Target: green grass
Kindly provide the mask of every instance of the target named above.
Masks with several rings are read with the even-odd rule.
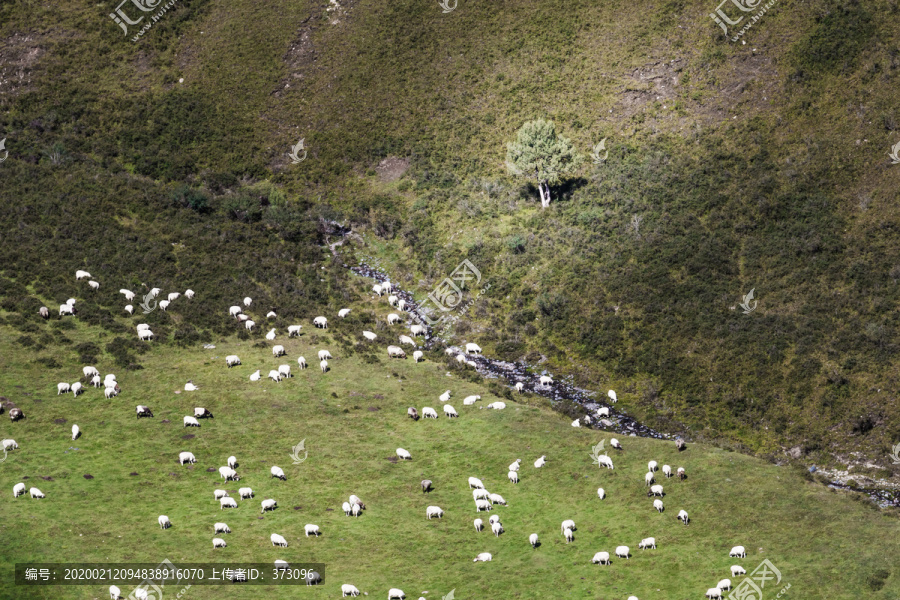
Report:
[[[495,399],[482,384],[451,376],[437,353],[424,363],[387,359],[379,349],[377,365],[344,354],[332,338],[344,332],[356,336],[358,325],[334,318],[327,333],[304,323],[304,336],[278,340],[289,354],[275,360],[269,347],[255,347],[263,332],[244,342],[231,337],[215,338],[216,349],[151,345],[140,371],[122,371],[104,354],[96,364],[101,373],[116,372],[123,394],[108,401],[93,387],[80,397],[54,395],[57,381],[74,381],[83,365],[69,352],[56,353],[61,367],[49,370],[29,361],[35,354],[12,343],[16,333],[0,325],[0,354],[12,358],[0,373],[0,388],[28,417],[18,423],[0,420],[0,437],[13,437],[21,444],[0,467],[0,538],[0,577],[7,581],[16,562],[268,562],[278,559],[326,563],[326,581],[319,589],[278,588],[277,597],[333,597],[347,581],[376,598],[399,586],[408,596],[437,598],[456,588],[457,597],[533,598],[578,597],[694,598],[729,574],[728,567],[739,562],[749,571],[766,557],[781,570],[793,598],[895,598],[900,584],[892,572],[897,516],[806,480],[800,471],[697,443],[679,454],[671,442],[620,437],[626,451],[614,454],[615,471],[599,470],[588,455],[592,446],[610,434],[575,429],[540,398],[518,397],[502,412],[462,406],[465,395],[482,394],[481,407]],[[507,532],[499,538],[473,531],[475,513],[467,477],[480,476],[491,491],[503,494],[510,506],[496,508]],[[666,511],[656,514],[642,478],[650,458],[688,471],[687,481],[664,480]],[[2,598],[101,598],[106,586],[25,588],[0,587]],[[437,396],[449,387],[461,418],[413,422],[405,416],[407,406],[441,406]],[[257,495],[234,510],[220,511],[211,491],[251,486]],[[295,377],[280,383],[248,381],[249,373],[291,363]],[[605,567],[588,564],[594,552],[630,545],[633,557]],[[222,466],[232,453],[238,457],[241,481],[227,484],[205,468]],[[202,405],[216,415],[197,428],[182,428],[181,417]],[[359,519],[345,517],[339,505],[355,492],[369,507]],[[20,480],[44,490],[46,499],[12,498],[11,487]],[[229,523],[226,549],[212,550],[213,522]],[[66,334],[76,343],[95,340],[99,329],[81,324]],[[335,356],[327,375],[316,369],[316,350],[328,347]],[[193,586],[185,598],[220,598],[221,587]],[[355,313],[374,309],[382,319],[389,310],[383,300],[353,303]],[[566,545],[558,524],[569,517],[579,525],[574,543]],[[299,466],[291,465],[290,449],[304,438],[309,458]],[[523,458],[518,486],[506,481],[508,463]],[[230,598],[259,598],[264,588],[228,589]],[[443,520],[426,521],[423,510],[433,503],[446,510]],[[866,582],[883,569],[891,573],[877,594]],[[194,468],[177,465],[177,453],[188,449],[197,456]],[[278,510],[261,516],[258,503],[270,496],[278,501]],[[324,534],[316,540],[302,535],[304,523],[317,523]],[[659,549],[643,552],[636,546],[644,536],[656,536]],[[740,543],[750,552],[745,560],[728,559],[728,550]],[[289,540],[288,549],[274,549],[267,538],[279,532]],[[412,462],[390,462],[398,446],[411,451]],[[286,471],[287,481],[271,480],[267,469],[275,463]],[[135,405],[150,405],[156,417],[136,420]],[[163,532],[155,521],[159,514],[168,514],[174,526]],[[224,355],[239,354],[243,365],[226,369]],[[539,533],[543,545],[533,551],[526,539],[531,532]],[[674,517],[683,507],[693,520],[684,528]],[[435,491],[423,496],[418,482],[432,478]],[[487,550],[494,562],[473,564],[472,557]],[[314,368],[298,372],[295,361],[302,354]],[[175,394],[189,378],[202,389]],[[531,462],[545,453],[548,466],[536,471]],[[77,422],[84,435],[73,443],[69,429]],[[605,501],[595,497],[598,485],[608,492]]]

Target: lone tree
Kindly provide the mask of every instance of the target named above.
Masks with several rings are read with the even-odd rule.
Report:
[[[541,197],[542,208],[550,205],[550,185],[559,183],[562,176],[571,173],[581,163],[581,157],[568,139],[557,135],[553,121],[538,120],[525,122],[517,133],[517,141],[508,143],[506,163],[508,169],[514,175],[536,180]]]

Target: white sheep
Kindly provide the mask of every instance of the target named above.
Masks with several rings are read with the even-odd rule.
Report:
[[[406,356],[405,352],[398,346],[391,345],[387,347],[388,356],[392,358],[405,358]]]
[[[77,397],[80,392],[83,392],[83,387],[81,383],[80,382],[76,382],[72,384],[71,384],[70,388],[74,396]]]
[[[274,311],[270,311],[266,314],[266,318],[276,318],[277,316],[275,312]]]
[[[742,557],[742,558],[746,556],[746,552],[744,546],[736,546],[731,549],[729,556],[732,557]]]
[[[685,470],[683,467],[678,467],[676,473],[676,474],[681,480],[685,479],[686,475]]]
[[[455,408],[448,404],[443,405],[443,411],[448,418],[457,417],[459,416]]]
[[[576,419],[571,423],[572,427],[580,428],[580,423],[578,419]]]
[[[726,578],[727,579],[723,579],[718,582],[716,587],[722,590],[730,590],[732,586],[731,580]]]
[[[136,331],[141,332],[139,331],[145,330],[149,330],[150,328],[149,324],[143,323],[136,325]]]
[[[406,450],[402,448],[397,448],[396,451],[397,456],[401,459],[406,460],[411,460],[411,454]]]
[[[651,538],[646,538],[641,540],[639,544],[639,549],[646,549],[651,548],[656,549],[656,543],[654,537],[649,537]]]
[[[550,384],[553,383],[553,379],[549,376],[543,375],[545,376],[541,376],[539,380],[540,384],[545,386]]]
[[[413,356],[415,363],[421,362],[419,361],[423,359],[424,355],[425,354],[421,351],[417,350],[413,352]]]
[[[288,543],[284,537],[278,534],[272,534],[269,536],[273,546],[287,547]]]
[[[611,390],[609,390],[607,394],[610,399],[611,399],[613,403],[617,403],[617,395],[615,391]]]
[[[681,521],[686,525],[689,523],[689,518],[688,514],[684,509],[680,510],[676,518]]]
[[[566,529],[577,530],[574,520],[568,519],[561,523],[561,531],[565,531]]]
[[[19,447],[16,441],[12,439],[3,439],[0,444],[4,450],[18,449]]]
[[[74,307],[76,303],[76,299],[72,298],[69,298],[65,303],[71,307]]]
[[[481,480],[477,478],[473,477],[468,477],[468,484],[470,488],[477,488],[484,489],[485,487]]]
[[[299,368],[300,369],[302,370],[307,368],[307,363],[305,357],[301,356],[297,360]]]
[[[592,559],[592,564],[610,564],[610,556],[608,552],[597,552]]]
[[[495,523],[500,523],[500,519],[499,515],[494,514],[496,515],[492,515],[489,519],[489,524],[493,525]]]
[[[138,332],[138,336],[140,340],[144,341],[151,340],[154,336],[153,332],[151,330],[147,329]]]
[[[650,491],[647,495],[660,496],[664,496],[663,489],[663,485],[650,485]]]
[[[327,372],[329,368],[327,360],[321,360],[320,363],[320,368],[323,373]]]
[[[471,367],[477,367],[477,363],[474,362],[474,361],[468,360],[470,361],[466,361],[466,364]]]
[[[651,473],[656,471],[658,466],[658,465],[657,461],[653,460],[652,460],[648,462],[648,469]]]
[[[158,306],[161,310],[166,311],[168,306],[170,305],[171,301],[167,300],[163,300],[158,303]]]
[[[483,520],[479,518],[474,520],[474,525],[476,532],[481,532],[483,529]],[[23,491],[24,489],[24,484],[22,484],[23,486]]]
[[[488,404],[486,408],[491,409],[497,410],[501,410],[505,409],[506,405],[506,403],[501,401],[498,401]]]
[[[566,540],[567,544],[573,541],[574,541],[574,535],[571,529],[567,528],[566,528],[563,533]]]
[[[99,289],[100,285],[99,282],[95,281],[89,281],[88,284],[92,289]]]
[[[318,316],[313,319],[314,326],[318,328],[327,328],[327,319],[323,316]]]
[[[274,357],[278,357],[283,355],[286,354],[286,353],[285,349],[283,345],[277,345],[273,346],[272,351]]]
[[[382,291],[386,293],[391,293],[393,289],[392,283],[388,280],[385,280],[381,285]]]
[[[422,410],[422,414],[423,418],[428,418],[437,419],[438,415],[434,408],[425,406]]]
[[[83,278],[88,278],[90,279],[92,277],[90,273],[84,270],[76,270],[76,280],[79,280]]]
[[[220,502],[220,510],[221,510],[227,507],[232,508],[237,508],[237,503],[235,499],[228,497],[224,497],[219,500]]]
[[[229,314],[230,316],[234,316],[236,318],[242,313],[242,309],[240,306],[234,305],[229,308]]]
[[[382,295],[383,291],[383,290],[381,286],[376,284],[377,285],[373,285],[372,290],[374,292],[380,296]]]
[[[363,331],[362,334],[367,340],[373,341],[377,339],[377,335],[372,332],[368,331]]]
[[[410,327],[410,332],[415,336],[425,335],[426,331],[422,325],[416,324],[411,326]]]
[[[185,384],[184,389],[186,391],[196,391],[200,388],[194,384],[193,384],[192,380],[190,380]]]
[[[244,323],[249,320],[251,320],[249,316],[245,314],[239,314],[238,313],[237,318],[240,322]]]
[[[200,427],[200,425],[196,418],[189,416],[184,416],[183,421],[183,427],[193,426],[194,427]]]
[[[597,492],[598,498],[602,500],[605,499],[606,495],[604,488],[600,487],[601,488],[598,488]]]
[[[664,509],[664,506],[662,501],[656,498],[653,502],[653,507],[660,513],[662,513]]]
[[[346,516],[350,516],[352,511],[352,507],[350,503],[345,501],[342,505],[342,510],[345,512]]]
[[[125,312],[129,313],[130,315],[133,314],[134,307],[130,304],[129,304],[124,307]]]
[[[223,548],[227,546],[226,542],[222,539],[220,538],[213,538],[213,542],[214,548]]]
[[[351,503],[351,513],[354,517],[358,517],[362,510],[361,505],[357,503],[353,503],[352,505]]]
[[[72,441],[76,440],[79,436],[81,432],[79,427],[77,424],[73,424],[72,429]]]
[[[333,357],[329,351],[327,350],[320,350],[318,353],[318,358],[321,360],[328,359],[332,359]]]
[[[629,552],[629,547],[625,546],[618,546],[615,550],[615,555],[620,558],[624,558],[628,559],[630,551]]]
[[[196,459],[193,453],[189,452],[179,452],[179,461],[182,466],[187,462],[192,463],[196,463]]]
[[[198,419],[203,418],[212,418],[213,416],[211,412],[207,409],[202,407],[194,407],[194,417]],[[229,460],[229,466],[233,467],[234,465],[231,464],[231,459],[235,459],[232,456]]]
[[[475,500],[476,510],[478,512],[485,510],[494,510],[492,505],[489,500],[478,499],[480,500]]]
[[[490,501],[494,504],[499,504],[504,506],[508,505],[504,498],[500,495],[492,492],[489,496]]]
[[[214,523],[214,533],[231,533],[231,531],[227,524],[222,522]]]
[[[714,588],[709,588],[705,595],[709,600],[716,599],[721,599],[721,590],[717,587]]]
[[[407,303],[404,299],[401,298],[398,302],[397,304],[397,308],[401,310],[405,310]]]
[[[663,465],[662,470],[663,474],[668,478],[672,477],[672,471],[670,466],[668,465]]]
[[[391,295],[388,297],[388,301],[391,306],[396,306],[397,303],[399,299],[396,295]]]
[[[518,473],[515,471],[509,471],[508,473],[508,477],[509,481],[515,484],[519,482]]]
[[[261,502],[261,514],[269,510],[273,510],[277,507],[277,502],[273,499],[267,499]]]
[[[610,413],[609,412],[609,408],[607,407],[601,407],[601,408],[597,410],[596,415],[599,417],[608,417]]]
[[[456,357],[457,362],[461,363],[465,363],[466,361],[467,360],[465,355],[463,354],[458,354]]]
[[[415,341],[411,338],[410,337],[405,335],[401,335],[400,337],[399,335],[399,341],[401,344],[405,344],[410,345],[414,347],[417,345]]]
[[[483,488],[477,488],[472,491],[474,501],[475,500],[482,499],[490,499],[490,492]]]
[[[362,506],[364,504],[363,503],[359,497],[354,494],[351,494],[348,499],[351,504],[358,504]]]
[[[189,299],[193,299],[195,295],[194,291],[190,289],[187,289],[183,295]]]
[[[320,534],[320,530],[318,525],[312,524],[307,524],[303,527],[307,538],[311,534],[315,535],[317,538]]]
[[[278,370],[274,369],[270,370],[267,376],[269,378],[276,382],[280,382],[282,378],[281,374]]]
[[[168,302],[171,302],[177,299],[181,294],[177,292],[173,292],[168,294],[167,298]]]
[[[400,318],[396,313],[390,313],[387,317],[387,321],[389,325],[393,325],[399,323],[401,319]]]
[[[451,392],[450,390],[446,390],[439,398],[442,402],[448,402],[451,396]]]
[[[255,325],[255,321],[249,319],[243,322],[246,330],[251,331]]]
[[[484,553],[479,553],[473,561],[474,562],[488,562],[492,560],[492,556],[491,553],[483,552]]]
[[[291,325],[289,326],[288,327],[288,337],[300,336],[302,325]]]
[[[243,303],[245,307],[249,307],[251,305],[252,301],[253,300],[249,297],[245,297],[243,300]]]
[[[612,470],[614,467],[612,459],[607,455],[601,455],[597,458],[600,465]]]
[[[111,387],[106,387],[104,393],[106,399],[114,397],[118,395],[118,387],[119,386],[115,385]]]
[[[236,355],[229,355],[225,357],[226,364],[228,368],[241,364],[240,358]]]
[[[440,507],[436,506],[428,506],[426,509],[426,516],[429,521],[432,517],[437,516],[438,518],[442,518],[444,512]]]
[[[243,487],[238,490],[240,499],[252,498],[254,494],[252,488],[247,487]]]
[[[289,563],[283,560],[276,560],[275,559],[274,564],[275,569],[278,569],[285,570],[289,568]]]
[[[499,537],[500,535],[504,530],[500,522],[499,521],[494,523],[491,526],[492,531],[496,537]]]
[[[535,468],[539,468],[543,467],[546,463],[546,457],[547,456],[543,455],[533,463]]]
[[[730,568],[732,576],[733,577],[737,577],[737,576],[746,574],[746,570],[742,567],[738,565],[732,565]]]
[[[99,371],[93,366],[86,366],[82,369],[84,377],[90,377],[95,375],[99,375]]]
[[[465,398],[464,397],[463,404],[467,406],[472,405],[474,405],[478,400],[482,399],[480,395],[472,395]]]
[[[227,481],[232,480],[239,480],[236,471],[232,468],[227,466],[223,466],[218,469],[221,477]]]
[[[30,487],[29,491],[31,498],[45,498],[45,494],[35,487]]]
[[[351,311],[351,309],[347,308],[343,308],[338,311],[338,316],[341,318],[345,318]]]
[[[279,365],[278,370],[283,378],[288,378],[292,377],[291,373],[291,369],[290,365],[286,364],[281,364],[283,365]]]
[[[261,378],[261,372],[259,369],[249,376],[250,381],[259,381]]]
[[[515,389],[520,393],[522,393],[524,389],[524,383],[520,382],[519,382],[514,385]]]
[[[396,599],[403,600],[405,597],[405,593],[401,590],[397,588],[391,588],[388,593],[388,600]]]
[[[655,481],[654,476],[652,472],[649,472],[645,473],[645,483],[647,486],[651,486]]]
[[[272,328],[265,336],[266,340],[271,341],[273,341],[276,337],[276,328]]]
[[[158,522],[161,528],[166,529],[172,526],[169,517],[165,515],[160,515],[158,518]]]
[[[65,382],[62,382],[57,385],[58,392],[57,396],[63,393],[68,393],[70,390],[70,384]]]
[[[95,387],[100,387],[101,383],[102,383],[99,375],[94,375],[91,380],[90,383]]]
[[[276,466],[272,466],[270,470],[271,477],[279,478],[283,480],[287,480],[286,479],[284,472],[280,467]]]
[[[13,491],[14,498],[19,497],[17,496],[22,495],[25,493],[26,487],[24,483],[19,483],[14,486]]]
[[[111,585],[109,589],[110,599],[113,600],[119,600],[121,589],[114,585]]]
[[[348,584],[342,584],[341,589],[342,593],[342,597],[351,596],[359,596],[360,592],[354,585]]]

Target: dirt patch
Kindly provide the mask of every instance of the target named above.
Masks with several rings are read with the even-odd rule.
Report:
[[[302,509],[302,506],[297,506],[293,507],[294,510],[298,510]]]
[[[215,467],[211,467],[207,469],[206,472],[216,472],[216,468]]]
[[[327,512],[332,512],[335,510],[331,508],[328,508],[324,510]]]
[[[381,409],[380,408],[380,407],[371,406],[366,409],[370,412],[375,412]]]
[[[394,464],[397,464],[399,460],[399,457],[395,456],[391,456],[393,457],[387,457],[389,458],[385,459]]]
[[[410,162],[409,158],[387,157],[380,162],[375,168],[382,182],[389,182],[397,180],[405,173],[409,166]]]
[[[166,419],[164,419],[159,422],[163,423],[170,423],[170,420]]]
[[[17,33],[4,39],[0,47],[0,96],[10,97],[29,90],[32,79],[31,75],[33,67],[45,52],[40,46],[42,38],[31,34],[23,34]]]
[[[186,440],[195,438],[195,435],[193,434],[188,434],[181,436],[181,439],[185,439]]]
[[[94,479],[94,476],[89,474],[84,474],[83,477],[88,480]]]
[[[190,464],[185,467],[189,470],[193,470],[194,468],[194,466]]]
[[[375,394],[374,396],[373,394],[373,399],[384,399],[384,396],[380,394]]]
[[[67,419],[63,418],[59,418],[54,420],[54,423],[59,424],[65,424],[67,421]]]
[[[53,478],[50,476],[41,476],[41,480],[42,479],[46,481],[53,481]]]
[[[140,474],[136,472],[132,472],[128,475],[133,476],[137,476]]]

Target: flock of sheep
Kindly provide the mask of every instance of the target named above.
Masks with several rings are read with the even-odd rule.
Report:
[[[479,477],[468,477],[468,486],[472,491],[476,512],[491,511],[495,505],[508,506],[507,501],[499,494],[489,492]],[[102,381],[98,370],[92,366],[85,366],[82,374],[96,387],[104,385],[106,398],[117,396],[121,391],[114,374],[108,374]],[[643,480],[649,488],[648,496],[664,496],[663,487],[654,481],[658,463],[651,460]],[[237,457],[231,455],[218,470],[223,481],[239,481]],[[358,496],[350,494],[349,501],[342,504],[345,515],[358,517],[366,507]],[[228,314],[242,322],[249,331],[256,325],[239,304],[229,307]],[[217,489],[212,493],[222,509],[239,507],[237,501],[224,490]],[[200,427],[199,419],[213,416],[206,408],[196,407],[193,416],[184,416],[184,426]],[[268,377],[276,382],[292,377],[290,365],[283,364],[269,371]],[[439,397],[446,418],[459,418],[459,412],[449,404],[451,391],[447,390]],[[716,586],[707,590],[706,597],[712,599],[721,598],[722,591],[732,588],[730,579],[722,579]],[[77,396],[85,391],[80,381],[72,384],[62,382],[57,385],[57,395],[70,392]],[[575,522],[569,518],[561,522],[561,533],[567,544],[574,542]],[[467,343],[464,354],[457,354],[456,359],[474,366],[467,355],[482,353],[478,344]],[[519,484],[521,459],[516,459],[508,468],[508,481]],[[499,516],[495,514],[488,519],[492,533],[497,537],[506,532]],[[446,512],[441,507],[432,505],[425,508],[426,519],[442,519]],[[609,551],[595,552],[592,564],[611,565]],[[329,371],[328,360],[333,358],[329,350],[318,351],[322,373]],[[153,336],[148,324],[136,326],[140,340],[151,340]],[[288,541],[281,534],[271,533],[270,540],[273,546],[287,547]],[[438,419],[438,411],[426,405],[421,412],[421,419]],[[179,454],[180,465],[197,463],[193,453],[185,451]],[[261,502],[261,513],[277,509],[276,499],[268,498]],[[359,590],[352,584],[342,584],[342,596],[359,596]],[[612,459],[606,454],[595,457],[599,466],[614,469]],[[640,549],[656,549],[655,537],[648,537],[637,543]],[[75,314],[75,300],[71,299],[60,307],[60,314]],[[230,527],[222,521],[213,524],[214,534],[232,533]],[[617,558],[630,559],[629,546],[616,546],[614,553]],[[152,409],[139,404],[136,409],[137,418],[153,417]],[[224,360],[229,369],[242,364],[238,355],[227,355]],[[387,346],[389,357],[405,358],[405,354],[399,346]],[[407,303],[391,294],[387,299],[391,305],[402,311]],[[241,487],[238,492],[241,500],[253,498],[256,493],[249,487]],[[372,288],[380,296],[393,290],[389,281]],[[167,515],[160,515],[157,520],[161,529],[169,529],[173,524]],[[305,524],[304,530],[307,537],[321,533],[317,524]],[[405,598],[404,592],[396,587],[388,591],[388,600]],[[492,562],[492,553],[483,552],[474,557],[473,562]],[[279,466],[271,466],[271,478],[286,479],[284,472]],[[326,317],[318,316],[313,319],[314,326],[325,329],[329,325]],[[163,310],[181,294],[173,293],[158,304]],[[15,440],[6,439],[1,442],[4,450],[19,449]],[[474,406],[482,397],[473,395],[463,399],[463,406]],[[318,573],[312,572],[307,576],[306,585],[315,585],[321,579]],[[411,454],[403,448],[396,448],[396,455],[403,460],[412,460]],[[17,483],[12,490],[15,498],[25,493],[25,483]],[[276,359],[287,353],[283,345],[274,345],[272,351]],[[676,518],[686,526],[690,521],[687,511],[681,509]],[[538,533],[528,535],[529,544],[535,549],[540,546]],[[213,537],[213,548],[223,548],[228,545],[222,537]],[[734,546],[729,556],[745,557],[743,546]],[[408,407],[407,416],[418,422],[420,415],[415,407]],[[302,325],[288,326],[288,337],[299,335]],[[534,461],[534,468],[543,468],[547,463],[546,456],[541,456]],[[662,500],[654,499],[652,505],[659,514],[665,510]],[[424,335],[425,329],[420,325],[411,325],[412,335]],[[418,345],[410,336],[400,335],[400,344]],[[733,565],[730,570],[733,577],[746,572],[740,565]],[[401,322],[399,315],[392,313],[387,317],[388,325]],[[32,498],[46,497],[39,489],[32,487],[29,492]],[[82,435],[79,425],[72,425],[72,440]],[[475,518],[474,524],[477,533],[484,529],[483,519]],[[671,467],[663,464],[662,471],[666,478],[674,476]],[[505,409],[505,403],[497,401],[486,406],[493,409]],[[431,489],[432,480],[422,480],[423,494]],[[118,587],[110,586],[110,597],[117,600],[119,592]],[[251,381],[260,381],[262,371],[258,370],[249,376]],[[554,381],[548,376],[540,376],[540,385],[548,385]],[[620,451],[624,450],[620,442],[612,438],[610,446]],[[75,279],[90,278],[89,272],[78,270]],[[196,391],[198,387],[190,380],[185,386],[185,391]],[[675,474],[683,481],[686,477],[684,467],[679,467]],[[364,330],[363,337],[373,341],[379,336]],[[277,333],[273,327],[265,337],[274,342]],[[284,560],[275,560],[275,568],[289,568]],[[596,491],[600,500],[606,499],[606,491],[601,487]],[[301,356],[297,361],[300,369],[306,369],[306,359]],[[423,352],[416,350],[413,355],[417,364],[423,357]],[[134,292],[122,289],[127,301],[134,298]],[[346,317],[351,310],[344,308],[337,313],[340,318]],[[608,416],[608,409],[600,408],[597,416]],[[194,292],[188,289],[183,295],[189,299],[194,297]],[[614,390],[607,393],[613,403],[617,399]],[[243,300],[244,307],[249,307],[253,300],[248,297]],[[91,287],[96,289],[100,283],[90,280]],[[680,451],[685,446],[680,438],[677,442]],[[47,308],[41,307],[41,315],[46,318]],[[273,319],[276,315],[272,310],[265,317]],[[161,291],[154,287],[151,293],[154,297]],[[515,388],[521,392],[524,384],[518,383]],[[125,309],[130,314],[134,308],[129,304]],[[22,416],[10,414],[14,421]],[[638,600],[633,595],[628,600]]]

